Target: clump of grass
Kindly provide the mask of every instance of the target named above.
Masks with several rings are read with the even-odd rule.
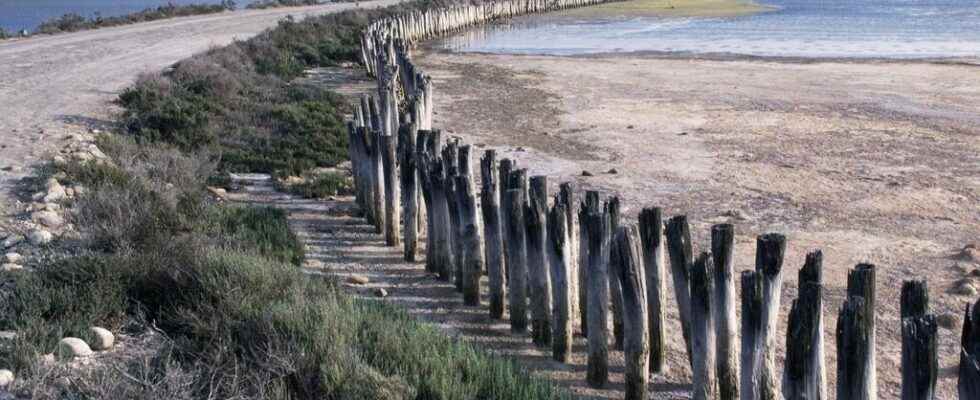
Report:
[[[256,1],[251,3],[246,6],[247,9],[262,9],[297,6],[312,5],[316,5],[322,2],[318,0],[263,0],[261,1]]]
[[[320,199],[338,195],[350,194],[352,189],[352,184],[349,178],[344,174],[337,172],[324,172],[317,174],[312,174],[305,177],[302,182],[289,184],[288,182],[279,181],[280,188],[294,194],[305,198],[316,199]]]
[[[150,8],[134,13],[120,16],[104,17],[98,14],[91,18],[87,18],[75,13],[69,13],[42,23],[35,29],[35,33],[46,34],[54,34],[66,32],[72,32],[144,22],[194,15],[211,14],[235,9],[235,1],[227,0],[217,4],[178,5],[171,3],[154,8]]]

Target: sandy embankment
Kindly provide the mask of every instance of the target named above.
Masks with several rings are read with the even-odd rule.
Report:
[[[980,237],[980,67],[966,65],[893,62],[823,62],[815,63],[604,56],[590,58],[457,54],[428,51],[416,57],[426,72],[433,75],[437,89],[435,125],[482,149],[495,148],[535,174],[548,175],[553,186],[563,181],[623,197],[629,220],[644,206],[664,206],[668,215],[688,214],[700,248],[707,246],[709,227],[713,223],[735,222],[738,232],[736,256],[739,270],[753,268],[755,234],[774,231],[789,237],[778,352],[782,359],[787,310],[796,294],[796,273],[807,251],[821,248],[825,254],[827,363],[831,390],[835,381],[836,355],[834,335],[837,311],[843,300],[847,270],[862,261],[878,265],[878,359],[879,391],[883,399],[899,398],[900,336],[898,302],[901,280],[928,277],[935,313],[959,315],[969,297],[950,294],[950,287],[975,265],[954,258],[958,250]],[[953,330],[940,328],[940,398],[954,398],[960,322]],[[549,365],[540,369],[581,395],[616,396],[616,390],[596,391],[584,386],[584,368]],[[671,373],[654,388],[679,389],[688,381],[679,333],[670,346]],[[669,332],[680,332],[675,310],[671,310]],[[583,169],[596,175],[582,178]]]

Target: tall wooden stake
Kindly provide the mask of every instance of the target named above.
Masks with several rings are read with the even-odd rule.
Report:
[[[553,307],[552,312],[554,318],[552,344],[553,359],[560,362],[567,362],[572,345],[572,326],[571,322],[572,300],[572,292],[569,282],[572,273],[571,266],[571,252],[568,245],[569,244],[566,204],[557,198],[554,205],[550,210],[547,221],[548,229],[546,249],[550,267],[552,286]]]
[[[545,255],[546,223],[548,207],[547,178],[543,176],[535,176],[530,179],[530,199],[528,213],[526,217],[527,231],[527,261],[530,284],[530,293],[532,336],[533,341],[536,345],[543,346],[549,345],[551,341],[551,287],[547,260]]]
[[[678,304],[679,315],[689,363],[693,363],[691,351],[690,324],[690,292],[689,273],[693,259],[693,252],[689,228],[686,216],[671,217],[666,224],[666,232],[667,246],[671,267],[671,273],[673,280],[675,296]]]
[[[665,299],[665,282],[666,276],[664,254],[662,209],[658,208],[646,208],[641,211],[639,218],[639,224],[645,271],[648,324],[650,351],[650,373],[661,374],[666,372],[665,346],[665,314],[666,310]]]
[[[735,233],[734,226],[730,224],[713,225],[711,232],[713,263],[713,275],[715,286],[713,310],[717,327],[717,346],[716,371],[718,379],[719,399],[724,400],[738,400],[739,367],[738,362],[738,340],[734,275],[734,243]]]
[[[634,227],[621,227],[617,232],[610,258],[610,264],[616,278],[621,284],[623,303],[625,378],[625,398],[629,400],[645,400],[647,396],[647,386],[649,370],[648,321],[644,270],[641,264],[641,252]]]
[[[938,371],[937,346],[937,328],[935,317],[928,312],[928,291],[926,281],[906,281],[903,285],[901,295],[902,339],[902,400],[933,400],[935,396],[935,387]]]
[[[588,283],[588,363],[587,382],[594,387],[604,387],[608,380],[608,303],[609,299],[608,286],[608,256],[609,252],[611,223],[608,205],[601,212],[593,209],[587,210],[585,217],[581,220],[587,231],[589,240]]]
[[[793,301],[789,317],[789,326],[787,330],[786,345],[787,352],[783,380],[783,395],[785,400],[827,400],[826,393],[823,341],[822,296],[822,254],[819,250],[807,254],[804,266],[799,272],[799,298]]]
[[[875,295],[875,267],[869,264],[860,264],[848,274],[847,298],[839,314],[837,329],[838,366],[837,371],[837,400],[877,400],[875,361],[874,353],[875,331],[874,315]]]
[[[499,187],[496,164],[496,150],[487,150],[481,161],[482,182],[481,199],[481,210],[483,215],[487,270],[489,281],[489,310],[492,318],[501,319],[503,315],[506,299],[503,233],[501,221]]]
[[[527,314],[527,268],[526,263],[527,257],[524,214],[524,191],[520,189],[508,189],[504,207],[508,209],[507,214],[509,218],[507,237],[505,241],[507,252],[507,266],[510,271],[510,276],[508,280],[509,307],[511,326],[511,330],[516,333],[526,332],[528,323]]]

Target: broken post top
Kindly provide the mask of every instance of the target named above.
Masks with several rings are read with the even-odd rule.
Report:
[[[639,226],[643,248],[648,249],[656,249],[662,247],[663,237],[663,232],[662,209],[658,207],[652,208],[645,208],[640,212],[639,219]]]
[[[769,233],[758,236],[757,241],[756,266],[756,270],[768,277],[772,277],[778,275],[781,271],[785,252],[786,240],[784,235],[776,233]]]
[[[875,304],[875,266],[871,264],[863,263],[857,265],[853,270],[849,271],[847,279],[847,295],[860,297],[864,299],[866,306],[871,309],[867,311],[873,312],[873,308]]]
[[[556,198],[556,202],[560,201],[562,203],[566,206],[566,209],[572,205],[574,200],[574,184],[571,182],[565,182],[560,184],[559,188],[559,192]]]
[[[714,263],[715,272],[719,280],[724,279],[729,280],[734,272],[733,259],[735,232],[734,224],[714,224],[711,229],[711,250]]]
[[[822,284],[822,250],[816,250],[807,254],[803,268],[801,268],[798,274],[798,278],[799,286],[802,287],[806,284]]]
[[[471,176],[471,145],[464,145],[459,147],[458,154],[458,166],[460,175],[467,176]]]
[[[904,282],[901,291],[900,315],[902,319],[913,317],[918,317],[923,316],[929,312],[928,307],[928,293],[927,282],[924,280],[910,280]]]
[[[609,210],[611,227],[615,233],[616,230],[617,232],[620,225],[621,209],[621,202],[618,196],[611,196],[607,201],[606,206]]]
[[[671,248],[671,254],[683,257],[682,263],[689,264],[693,258],[693,253],[689,227],[686,215],[679,215],[669,218],[666,224],[666,235],[668,239],[668,244]]]
[[[697,305],[704,310],[710,310],[712,306],[711,302],[714,285],[712,270],[712,255],[707,252],[702,252],[693,263],[691,274],[691,297],[692,305]]]

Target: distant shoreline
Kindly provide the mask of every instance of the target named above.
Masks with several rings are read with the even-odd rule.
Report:
[[[608,3],[594,6],[563,11],[564,15],[588,17],[732,17],[749,15],[778,10],[778,7],[767,5],[750,0],[632,0],[628,1]]]

